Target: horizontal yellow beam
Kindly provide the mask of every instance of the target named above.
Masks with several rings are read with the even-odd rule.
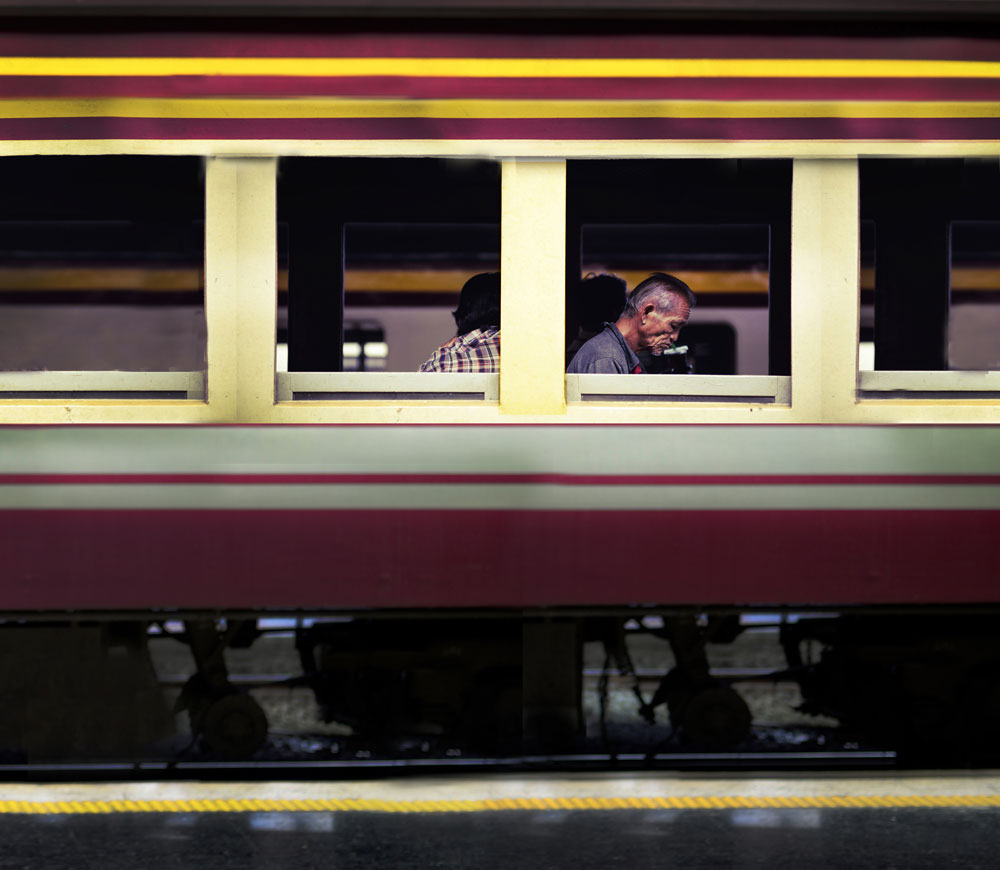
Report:
[[[0,75],[37,76],[161,76],[184,75],[277,76],[394,76],[503,78],[520,77],[679,77],[716,78],[720,77],[839,78],[875,77],[906,78],[1000,78],[1000,63],[988,61],[852,59],[673,58],[476,58],[351,57],[289,58],[259,57],[4,57],[0,59]]]
[[[1000,158],[1000,139],[978,140],[891,140],[869,139],[813,140],[794,139],[746,140],[694,139],[679,140],[587,139],[307,139],[117,139],[50,139],[0,140],[0,156],[37,155],[184,155],[230,157],[250,155],[279,157],[304,153],[319,157],[416,157],[420,156],[505,159],[520,157],[568,159],[689,158],[718,159],[782,158],[853,159],[860,157],[961,157]]]
[[[231,98],[107,98],[75,99],[0,99],[0,118],[86,117],[235,119],[398,118],[477,119],[504,118],[922,118],[1000,118],[1000,104],[994,101],[778,100],[613,100],[479,99]]]
[[[202,291],[204,287],[204,274],[202,269],[192,268],[94,267],[61,267],[28,266],[24,267],[0,267],[0,292],[102,292],[106,291],[131,292],[171,292]]]
[[[0,267],[0,292],[196,292],[204,290],[204,278],[202,269],[79,267],[32,267]],[[457,296],[462,286],[476,271],[465,269],[415,269],[386,270],[350,269],[345,271],[345,292],[373,292],[399,294],[428,293]],[[758,271],[702,271],[680,270],[673,273],[701,293],[767,293],[769,273]],[[618,271],[630,288],[648,277],[649,271]],[[278,272],[278,290],[287,290],[287,269]],[[585,271],[601,271],[604,267],[595,264],[587,267]],[[1000,269],[994,273],[1000,289]]]
[[[84,267],[27,267],[0,267],[0,292],[195,292],[203,290],[203,270],[194,268]],[[399,294],[418,293],[438,293],[444,296],[456,295],[474,271],[466,269],[415,269],[348,269],[345,273],[345,292],[373,292]],[[744,294],[767,293],[769,272],[753,270],[675,270],[671,273],[690,285],[698,294]],[[951,290],[965,292],[1000,291],[1000,268],[984,267],[956,267],[951,274]],[[649,271],[621,270],[616,272],[631,288],[649,276]],[[862,290],[874,290],[874,269],[864,268],[861,272]],[[287,290],[287,269],[278,272],[278,290]],[[595,263],[585,264],[584,273],[606,271],[608,267]]]

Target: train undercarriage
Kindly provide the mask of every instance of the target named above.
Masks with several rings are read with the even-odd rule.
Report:
[[[628,751],[610,724],[624,721],[650,752],[668,744],[685,752],[744,752],[761,717],[754,687],[781,687],[795,721],[826,723],[847,741],[895,753],[903,763],[965,765],[995,761],[1000,721],[1000,613],[918,612],[774,614],[645,611],[633,614],[368,615],[284,620],[209,616],[179,620],[7,621],[0,632],[0,684],[6,703],[0,722],[0,764],[199,757],[230,761],[266,756],[276,733],[287,733],[287,723],[277,722],[266,698],[308,694],[316,733],[339,735],[340,745],[390,756],[403,747],[488,758]]]

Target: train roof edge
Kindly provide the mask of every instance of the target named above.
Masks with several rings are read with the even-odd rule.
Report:
[[[478,0],[473,5],[464,0],[74,0],[0,0],[0,19],[23,18],[236,18],[434,18],[609,19],[657,19],[687,21],[717,21],[726,19],[763,22],[856,21],[944,22],[969,23],[974,21],[1000,23],[1000,3],[995,0],[795,0]]]

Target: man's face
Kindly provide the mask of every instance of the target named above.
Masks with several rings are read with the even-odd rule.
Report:
[[[686,301],[680,297],[675,297],[670,312],[665,312],[648,305],[641,314],[638,329],[639,338],[638,349],[649,348],[654,355],[660,355],[675,344],[680,331],[689,319],[690,309]]]

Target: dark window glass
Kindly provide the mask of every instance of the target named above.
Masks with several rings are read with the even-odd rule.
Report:
[[[1000,162],[984,159],[870,159],[860,161],[862,236],[862,368],[896,371],[963,369],[988,370],[1000,367],[1000,196]],[[870,246],[870,270],[866,270],[865,239]]]
[[[204,178],[201,158],[177,157],[43,157],[0,158],[0,371],[74,370],[169,371],[203,371],[205,366],[204,269]]]

